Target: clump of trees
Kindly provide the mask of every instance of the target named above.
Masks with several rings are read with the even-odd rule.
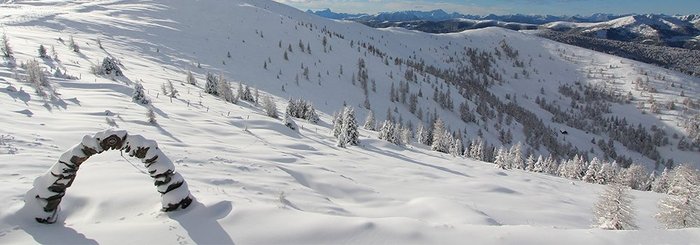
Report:
[[[348,145],[359,145],[359,136],[358,125],[355,118],[355,113],[353,107],[345,107],[341,114],[336,114],[336,118],[334,120],[334,135],[337,139],[337,146],[345,148]]]
[[[121,65],[119,61],[115,58],[111,57],[106,57],[101,61],[103,62],[98,62],[96,65],[91,68],[93,74],[98,75],[104,75],[123,76],[122,69],[121,71],[120,65]]]
[[[313,123],[319,123],[320,119],[312,103],[303,99],[290,99],[286,110],[286,114],[290,115],[291,117],[303,119]]]

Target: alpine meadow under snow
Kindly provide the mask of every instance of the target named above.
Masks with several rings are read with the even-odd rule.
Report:
[[[96,244],[152,243],[157,244],[607,244],[690,244],[700,242],[700,187],[697,169],[700,163],[700,78],[662,68],[560,43],[524,33],[495,27],[450,34],[431,34],[397,28],[374,29],[355,22],[329,20],[268,0],[99,0],[95,1],[7,0],[0,4],[0,199],[7,200],[0,211],[0,243]]]

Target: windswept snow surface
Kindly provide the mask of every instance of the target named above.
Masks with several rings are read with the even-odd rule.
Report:
[[[375,138],[377,133],[361,130],[360,147],[338,148],[330,132],[331,113],[340,108],[345,99],[351,106],[362,102],[362,91],[350,84],[350,74],[356,71],[357,53],[347,45],[348,40],[368,40],[372,38],[393,55],[407,57],[422,46],[426,51],[450,44],[496,45],[504,36],[523,52],[550,52],[556,61],[543,60],[542,75],[554,71],[583,71],[592,60],[603,62],[633,62],[542,40],[538,38],[495,28],[449,35],[432,35],[397,29],[373,30],[358,24],[325,20],[267,0],[195,1],[13,1],[0,5],[0,24],[12,43],[17,64],[36,58],[38,45],[54,46],[60,61],[38,59],[47,70],[57,67],[78,79],[49,78],[59,97],[44,100],[22,79],[23,69],[9,67],[5,59],[0,69],[0,199],[5,201],[0,211],[0,243],[7,244],[374,244],[691,244],[700,242],[699,229],[663,230],[653,217],[661,194],[633,191],[640,231],[608,231],[592,228],[592,209],[602,186],[533,173],[497,170],[492,164],[437,153],[416,144],[402,148]],[[111,127],[156,140],[186,180],[196,200],[187,210],[170,213],[160,213],[160,196],[137,159],[124,158],[116,151],[94,156],[84,164],[62,202],[57,224],[40,225],[22,208],[25,192],[30,189],[35,178],[45,173],[63,151],[80,142],[82,137]],[[299,131],[292,131],[251,103],[230,104],[202,92],[206,71],[255,86],[264,94],[273,95],[281,110],[289,96],[310,99],[322,113],[319,126],[298,119]],[[368,58],[368,68],[376,75],[379,94],[369,95],[380,120],[389,105],[385,100],[389,85],[382,61]],[[109,55],[121,60],[125,77],[100,77],[90,74],[90,67]],[[152,102],[158,124],[150,124],[145,116],[149,108],[131,102],[132,87],[135,81],[142,81]],[[300,21],[346,35],[346,40],[330,39],[334,52],[324,53],[316,32],[299,25]],[[312,68],[312,80],[293,85],[300,62]],[[174,82],[181,95],[172,99],[162,94],[159,86],[169,80]],[[277,41],[293,46],[289,62],[283,60]],[[558,47],[572,50],[567,57],[581,62],[562,62],[555,53]],[[297,45],[300,38],[311,44],[313,55],[299,53]],[[437,51],[420,53],[429,63],[442,64]],[[182,84],[187,70],[194,71],[198,86]],[[72,35],[82,51],[74,54],[65,44]],[[680,81],[691,78],[657,68],[658,72]],[[525,82],[511,86],[512,91],[529,87]],[[340,65],[344,65],[345,75],[336,75]],[[457,121],[457,115],[443,115],[450,121]],[[97,47],[96,40],[100,39],[105,50]],[[267,71],[262,63],[270,57]],[[679,159],[694,159],[691,153]]]

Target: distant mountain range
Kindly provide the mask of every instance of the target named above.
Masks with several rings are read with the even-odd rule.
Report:
[[[673,16],[656,14],[638,15],[595,14],[588,16],[525,15],[520,14],[508,15],[468,15],[457,13],[449,13],[443,10],[423,11],[411,11],[389,12],[374,14],[354,14],[336,13],[328,9],[317,11],[310,10],[306,12],[332,19],[356,21],[375,28],[399,27],[433,33],[448,33],[490,27],[500,27],[515,30],[550,30],[571,35],[578,35],[595,38],[643,44],[700,50],[700,15]]]
[[[498,15],[492,14],[484,16],[462,14],[454,12],[450,13],[440,9],[429,11],[411,11],[383,12],[376,14],[359,14],[337,13],[329,9],[322,10],[307,10],[307,13],[313,14],[332,19],[343,20],[350,20],[364,22],[388,22],[411,21],[441,21],[457,19],[483,20],[509,22],[513,22],[538,25],[559,21],[564,21],[588,23],[607,21],[626,16],[626,15],[604,14],[600,13],[587,16],[565,16],[543,15],[525,15],[521,14],[505,15]]]

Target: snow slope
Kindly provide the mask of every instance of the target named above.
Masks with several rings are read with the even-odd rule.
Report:
[[[517,91],[535,94],[540,90],[532,85],[551,71],[558,80],[572,74],[571,82],[583,77],[588,67],[621,64],[620,76],[636,76],[636,68],[664,74],[691,87],[697,81],[683,75],[605,55],[545,41],[535,37],[494,28],[448,35],[431,35],[398,29],[373,30],[358,24],[325,20],[270,1],[253,0],[217,1],[106,1],[17,1],[0,6],[0,24],[12,42],[17,64],[35,58],[38,45],[54,46],[60,61],[40,60],[47,70],[57,67],[78,79],[49,78],[59,95],[56,99],[42,99],[21,79],[24,69],[0,65],[0,199],[8,200],[0,212],[0,243],[121,244],[125,243],[186,244],[400,244],[562,244],[611,244],[690,244],[700,240],[698,229],[666,231],[653,219],[660,194],[635,191],[640,231],[611,232],[590,228],[593,204],[602,186],[518,171],[499,171],[490,164],[436,153],[416,144],[403,148],[378,140],[375,133],[363,130],[360,147],[336,148],[330,130],[331,114],[346,102],[359,108],[363,99],[362,90],[350,83],[358,57],[365,55],[348,46],[349,40],[371,42],[397,58],[415,54],[430,63],[447,65],[444,55],[467,45],[491,48],[505,37],[525,55],[550,57],[535,61],[542,77],[514,81],[498,87],[500,96]],[[24,193],[31,188],[34,178],[44,173],[65,149],[79,142],[83,136],[112,127],[155,139],[187,181],[197,201],[189,210],[167,214],[159,212],[160,202],[150,179],[134,159],[124,159],[115,151],[96,156],[85,163],[62,204],[57,225],[38,225],[22,209]],[[301,97],[311,100],[323,114],[319,126],[298,120],[300,132],[291,131],[250,103],[229,104],[202,92],[203,80],[207,70],[256,87],[264,94],[272,94],[282,110],[288,97]],[[392,104],[386,101],[391,73],[402,78],[403,71],[370,56],[366,58],[371,75],[377,80],[377,92],[369,95],[379,119]],[[90,66],[109,55],[122,61],[126,78],[97,77],[90,73]],[[158,125],[147,123],[147,108],[131,102],[132,83],[141,80],[154,104]],[[346,37],[328,39],[334,51],[324,52],[319,31],[325,27]],[[172,100],[160,93],[160,85],[169,80],[174,81],[181,95]],[[311,79],[294,83],[301,63],[311,68]],[[192,70],[198,78],[198,86],[182,84],[187,70]],[[454,128],[462,127],[456,114],[439,111]],[[81,47],[81,53],[70,52],[65,43],[72,35]],[[312,54],[302,54],[297,47],[300,38],[312,47]],[[663,122],[650,115],[634,114],[640,122]],[[697,159],[695,154],[666,153],[681,160]],[[290,61],[281,59],[286,46],[291,44]],[[397,106],[405,120],[419,121]],[[431,93],[431,86],[423,84],[423,93]],[[556,93],[556,87],[546,87],[547,93]],[[468,126],[469,133],[474,135],[477,128]],[[96,40],[100,39],[105,50],[98,48]],[[694,87],[685,93],[695,94],[698,90]],[[502,69],[512,72],[503,60]],[[359,111],[357,118],[363,119],[365,111]],[[341,75],[338,71],[341,64],[346,72]],[[425,98],[421,103],[427,105],[433,102]],[[571,129],[572,135],[585,134]]]

